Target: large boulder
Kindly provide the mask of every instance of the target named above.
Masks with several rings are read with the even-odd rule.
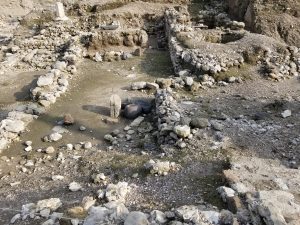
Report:
[[[25,123],[23,121],[19,120],[14,120],[6,119],[2,121],[2,124],[4,124],[4,127],[6,131],[14,133],[19,133],[25,130]]]
[[[141,105],[139,104],[130,104],[126,106],[124,110],[124,117],[128,119],[134,119],[138,117],[140,115],[141,115],[143,110]]]

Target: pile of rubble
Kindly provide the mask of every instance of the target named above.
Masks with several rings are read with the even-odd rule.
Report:
[[[299,224],[300,220],[300,203],[298,198],[299,194],[299,189],[300,173],[299,169],[291,169],[284,166],[279,161],[252,157],[240,157],[231,159],[231,169],[224,171],[225,176],[231,188],[233,188],[226,193],[231,193],[231,198],[228,194],[228,202],[234,203],[242,222],[253,221],[254,224],[264,224],[271,225],[275,224],[292,225]]]
[[[157,210],[153,210],[149,213],[145,213],[140,211],[131,211],[125,206],[127,201],[126,200],[132,188],[125,182],[120,182],[116,184],[111,183],[103,190],[98,190],[98,199],[91,196],[86,196],[79,205],[66,209],[66,213],[60,212],[56,212],[57,210],[62,211],[63,204],[59,198],[53,198],[41,200],[36,203],[30,203],[23,205],[20,213],[15,215],[11,220],[12,224],[18,221],[18,220],[27,221],[31,219],[44,221],[42,225],[54,224],[58,222],[68,222],[73,225],[83,224],[84,225],[107,224],[141,225],[154,224],[170,224],[175,225],[192,224],[215,225],[232,224],[234,221],[237,222],[236,216],[227,210],[223,210],[219,211],[214,207],[207,205],[187,205],[165,212]],[[99,204],[99,200],[103,199],[104,203]]]
[[[213,82],[216,78],[218,73],[226,72],[233,66],[242,66],[244,62],[258,64],[262,65],[265,69],[268,76],[275,79],[285,78],[287,76],[298,76],[299,68],[299,49],[296,47],[289,47],[284,44],[266,36],[255,34],[244,30],[244,24],[236,21],[231,21],[226,14],[222,13],[210,15],[207,11],[200,11],[199,20],[196,24],[192,23],[189,13],[183,6],[176,8],[169,8],[165,13],[165,20],[170,52],[175,72],[179,75],[182,70],[189,69],[201,78],[207,74],[211,76]],[[207,29],[201,22],[205,23],[207,19],[213,25],[214,29]],[[201,27],[198,23],[202,24]]]

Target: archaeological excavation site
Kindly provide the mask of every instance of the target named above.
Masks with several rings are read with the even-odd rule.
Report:
[[[252,225],[300,225],[300,0],[0,0],[0,225]]]

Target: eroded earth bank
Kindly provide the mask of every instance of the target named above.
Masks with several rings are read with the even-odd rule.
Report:
[[[0,92],[0,224],[35,225],[98,225],[102,224],[149,225],[300,225],[300,219],[300,88],[299,84],[300,62],[300,8],[299,1],[218,0],[128,0],[40,1],[36,0],[0,1]]]

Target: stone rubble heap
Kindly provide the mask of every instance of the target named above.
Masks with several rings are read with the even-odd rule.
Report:
[[[253,221],[254,224],[261,224],[272,225],[276,224],[289,225],[295,225],[300,223],[300,203],[297,197],[299,193],[300,173],[299,169],[291,169],[284,166],[279,161],[259,158],[240,157],[231,159],[231,169],[224,171],[225,176],[232,190],[226,193],[231,193],[231,197],[227,195],[229,199],[234,197],[236,199],[231,203],[234,203],[241,221],[245,222],[248,220]],[[242,205],[242,199],[245,199]]]
[[[56,98],[60,96],[61,94],[65,93],[69,84],[67,79],[71,76],[67,73],[73,74],[76,73],[76,66],[75,66],[78,61],[82,56],[82,50],[79,44],[79,38],[75,38],[69,41],[69,47],[65,51],[62,56],[62,61],[56,61],[53,66],[53,68],[46,74],[39,77],[37,83],[37,87],[31,90],[32,95],[34,100],[38,101],[41,105],[46,107],[51,104],[56,102]]]
[[[245,61],[248,63],[257,63],[264,67],[267,75],[272,78],[277,80],[289,76],[299,76],[300,64],[299,49],[293,46],[289,47],[284,44],[266,36],[256,34],[243,30],[244,26],[243,24],[235,21],[231,21],[226,14],[222,13],[217,16],[213,16],[210,20],[214,20],[214,26],[223,26],[212,29],[202,29],[192,24],[188,11],[183,7],[171,8],[166,10],[165,15],[166,32],[168,37],[169,48],[172,62],[177,76],[187,67],[191,72],[203,78],[203,74],[211,76],[211,80],[214,82],[217,74],[228,71],[232,67],[236,66],[241,67]],[[200,23],[207,19],[207,12],[200,12]]]
[[[14,111],[9,112],[7,117],[1,121],[0,122],[0,151],[6,149],[12,141],[20,139],[19,138],[19,134],[25,131],[27,125],[32,121],[38,117],[37,115],[33,115],[38,111],[39,106],[35,104],[30,104],[26,106],[22,106],[18,108]]]
[[[168,175],[169,172],[175,171],[179,170],[180,166],[174,162],[164,161],[158,161],[160,160],[155,161],[153,160],[149,160],[144,166],[146,170],[147,170],[152,174],[162,175],[164,176]]]
[[[223,210],[219,211],[214,207],[207,205],[185,205],[165,212],[157,210],[153,210],[149,213],[145,213],[140,211],[130,211],[126,206],[126,197],[132,193],[130,193],[131,187],[125,182],[120,182],[116,184],[111,183],[107,185],[106,189],[98,191],[98,198],[105,200],[105,203],[98,204],[97,199],[91,196],[84,196],[80,204],[65,210],[64,206],[60,199],[56,198],[53,198],[41,200],[36,203],[29,203],[22,206],[22,210],[11,219],[11,224],[15,223],[20,220],[27,221],[31,219],[44,221],[40,225],[59,224],[62,222],[74,225],[116,224],[133,225],[158,225],[162,224],[183,225],[187,224],[196,225],[200,224],[205,225],[217,225],[232,224],[233,222],[237,222],[236,216],[227,210]],[[57,209],[61,212],[56,212]],[[67,211],[65,213],[61,211]]]
[[[159,144],[164,144],[166,143],[171,144],[175,144],[176,140],[180,138],[184,138],[186,137],[185,133],[189,133],[189,127],[187,128],[184,127],[180,130],[178,129],[174,130],[177,125],[179,129],[181,119],[182,110],[179,106],[177,102],[172,95],[172,91],[169,89],[159,89],[156,94],[155,98],[156,106],[156,114],[158,118],[157,124],[158,130],[158,134],[157,136]]]

